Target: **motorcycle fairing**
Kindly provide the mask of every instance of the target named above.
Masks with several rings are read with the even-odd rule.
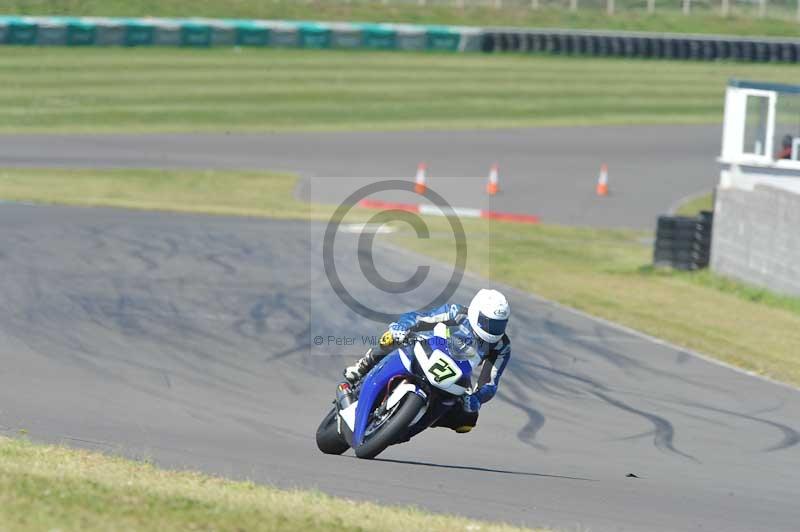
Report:
[[[364,379],[361,386],[355,413],[355,424],[353,432],[353,442],[354,446],[360,445],[363,441],[365,431],[376,400],[385,389],[391,379],[396,376],[403,375],[411,375],[410,371],[406,368],[398,352],[395,351],[385,357],[370,371]]]

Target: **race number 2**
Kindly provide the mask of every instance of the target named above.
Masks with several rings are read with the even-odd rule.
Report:
[[[446,360],[440,358],[436,363],[430,366],[429,372],[434,375],[434,379],[437,384],[443,381],[456,375],[455,371]]]

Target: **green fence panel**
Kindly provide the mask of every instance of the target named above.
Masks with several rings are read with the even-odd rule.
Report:
[[[153,44],[159,46],[180,46],[182,39],[182,30],[180,22],[170,19],[158,19],[153,21],[155,29],[154,34]]]
[[[408,24],[396,24],[295,21],[244,20],[193,18],[184,19],[164,18],[60,17],[30,17],[0,14],[0,43],[36,45],[67,45],[71,46],[102,45],[145,46],[149,45],[199,47],[218,46],[256,46],[395,50],[423,50],[472,51],[481,49],[483,34],[480,29],[443,26],[420,26]]]
[[[212,29],[210,25],[191,21],[185,21],[180,24],[180,42],[181,46],[196,47],[207,47],[211,45],[212,33]]]
[[[9,44],[22,45],[31,45],[36,44],[38,31],[38,24],[34,21],[30,19],[14,18],[8,21],[6,40]]]
[[[125,44],[125,35],[126,31],[125,22],[119,19],[103,18],[97,18],[93,20],[95,27],[95,44],[101,46],[120,46]]]
[[[62,20],[55,18],[46,18],[38,20],[38,30],[35,44],[41,46],[62,46],[67,44],[67,24]]]
[[[66,44],[70,46],[85,46],[95,44],[96,40],[97,27],[94,23],[78,19],[67,22],[66,29]]]
[[[236,21],[235,25],[236,29],[236,39],[235,43],[240,46],[267,46],[270,38],[270,29],[265,25],[257,22],[245,21]]]
[[[308,48],[331,48],[331,36],[332,32],[329,26],[320,24],[306,23],[299,24],[299,42],[301,47]]]
[[[362,43],[362,30],[360,25],[345,23],[330,23],[328,26],[331,32],[331,47],[335,48],[352,49],[361,47]]]
[[[126,21],[125,26],[124,42],[125,46],[148,46],[153,45],[155,41],[156,29],[155,25],[148,21],[136,19]]]
[[[9,25],[11,17],[0,16],[0,44],[3,44],[7,42],[8,30]]]
[[[380,24],[367,24],[362,26],[362,46],[366,48],[375,49],[397,49],[396,31],[392,26]]]
[[[461,32],[442,26],[432,26],[427,28],[426,33],[427,35],[426,48],[430,50],[455,51],[459,50],[461,39]]]
[[[228,47],[236,45],[237,35],[236,25],[232,21],[224,20],[206,20],[205,23],[209,25],[211,29],[211,36],[210,45],[213,46],[229,46]]]
[[[396,47],[400,50],[413,50],[418,51],[427,49],[427,34],[424,28],[419,26],[397,24],[399,25],[393,25],[395,32]]]
[[[269,28],[269,38],[268,45],[272,47],[295,47],[299,46],[299,29],[298,24],[280,21],[264,21],[265,25]]]

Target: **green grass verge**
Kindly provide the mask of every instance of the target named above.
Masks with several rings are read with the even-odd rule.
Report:
[[[800,386],[800,298],[785,297],[704,271],[691,273],[652,268],[652,245],[647,241],[653,234],[636,231],[579,228],[548,225],[503,227],[499,224],[466,221],[471,268],[484,276],[669,341],[759,374]],[[442,226],[428,241],[409,236],[395,238],[399,244],[451,263],[453,259],[452,238]]]
[[[98,170],[36,169],[0,169],[0,199],[8,201],[31,201],[82,206],[107,206],[137,209],[247,216],[259,216],[288,219],[328,219],[332,211],[331,207],[312,205],[296,200],[292,194],[297,180],[293,175],[262,172],[135,169]]]
[[[710,193],[705,194],[689,198],[680,205],[679,205],[675,211],[675,215],[688,216],[695,216],[701,211],[708,211],[713,210],[713,194]]]
[[[290,531],[433,530],[437,531],[472,530],[514,531],[522,529],[424,512],[410,507],[390,507],[335,498],[315,491],[286,491],[247,482],[235,482],[191,472],[180,472],[158,469],[152,465],[99,454],[46,445],[37,445],[21,440],[0,438],[0,529],[20,531],[65,530],[97,531],[120,530],[208,530],[231,531],[255,530]]]
[[[766,18],[757,18],[757,6],[732,2],[731,17],[721,17],[716,9],[710,9],[710,3],[692,3],[693,13],[687,17],[680,12],[681,3],[657,0],[655,14],[649,15],[644,11],[645,2],[630,0],[617,0],[617,13],[613,16],[606,15],[603,3],[588,3],[579,0],[579,11],[572,13],[564,7],[533,10],[520,1],[515,8],[508,1],[503,9],[481,6],[458,8],[443,2],[438,5],[420,6],[409,0],[392,0],[385,5],[377,0],[309,0],[240,0],[223,2],[219,0],[89,0],[0,0],[0,13],[120,16],[202,16],[224,18],[249,18],[346,21],[404,22],[437,24],[550,27],[674,32],[796,36],[794,4],[778,5],[771,3]]]
[[[656,61],[543,56],[243,49],[88,49],[0,47],[0,133],[52,132],[245,131],[515,127],[519,126],[654,123],[716,123],[722,119],[724,87],[730,77],[800,83],[800,70],[782,65]]]
[[[781,296],[705,272],[685,273],[650,268],[652,250],[646,239],[653,235],[639,231],[594,229],[541,225],[527,226],[465,219],[464,224],[468,238],[468,267],[477,273],[653,335],[775,379],[800,385],[800,299]],[[6,170],[0,170],[0,198],[91,205],[106,205],[217,213],[324,219],[333,211],[331,206],[309,206],[292,198],[293,178],[287,175],[240,172],[221,172],[134,170]],[[402,233],[387,236],[393,241],[443,260],[453,259],[452,236],[445,220],[430,218],[431,238],[426,240]],[[354,213],[356,219],[363,219],[373,213]]]

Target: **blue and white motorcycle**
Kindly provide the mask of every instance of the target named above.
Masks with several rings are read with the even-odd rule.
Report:
[[[454,406],[460,407],[459,397],[470,391],[472,371],[481,362],[477,354],[467,355],[450,354],[448,328],[443,324],[438,324],[431,335],[414,334],[409,336],[404,345],[387,355],[361,380],[356,389],[347,390],[347,383],[340,384],[334,406],[321,423],[316,434],[316,441],[321,452],[329,454],[341,454],[352,447],[357,457],[369,459],[375,457],[391,445],[405,442],[432,425]]]

